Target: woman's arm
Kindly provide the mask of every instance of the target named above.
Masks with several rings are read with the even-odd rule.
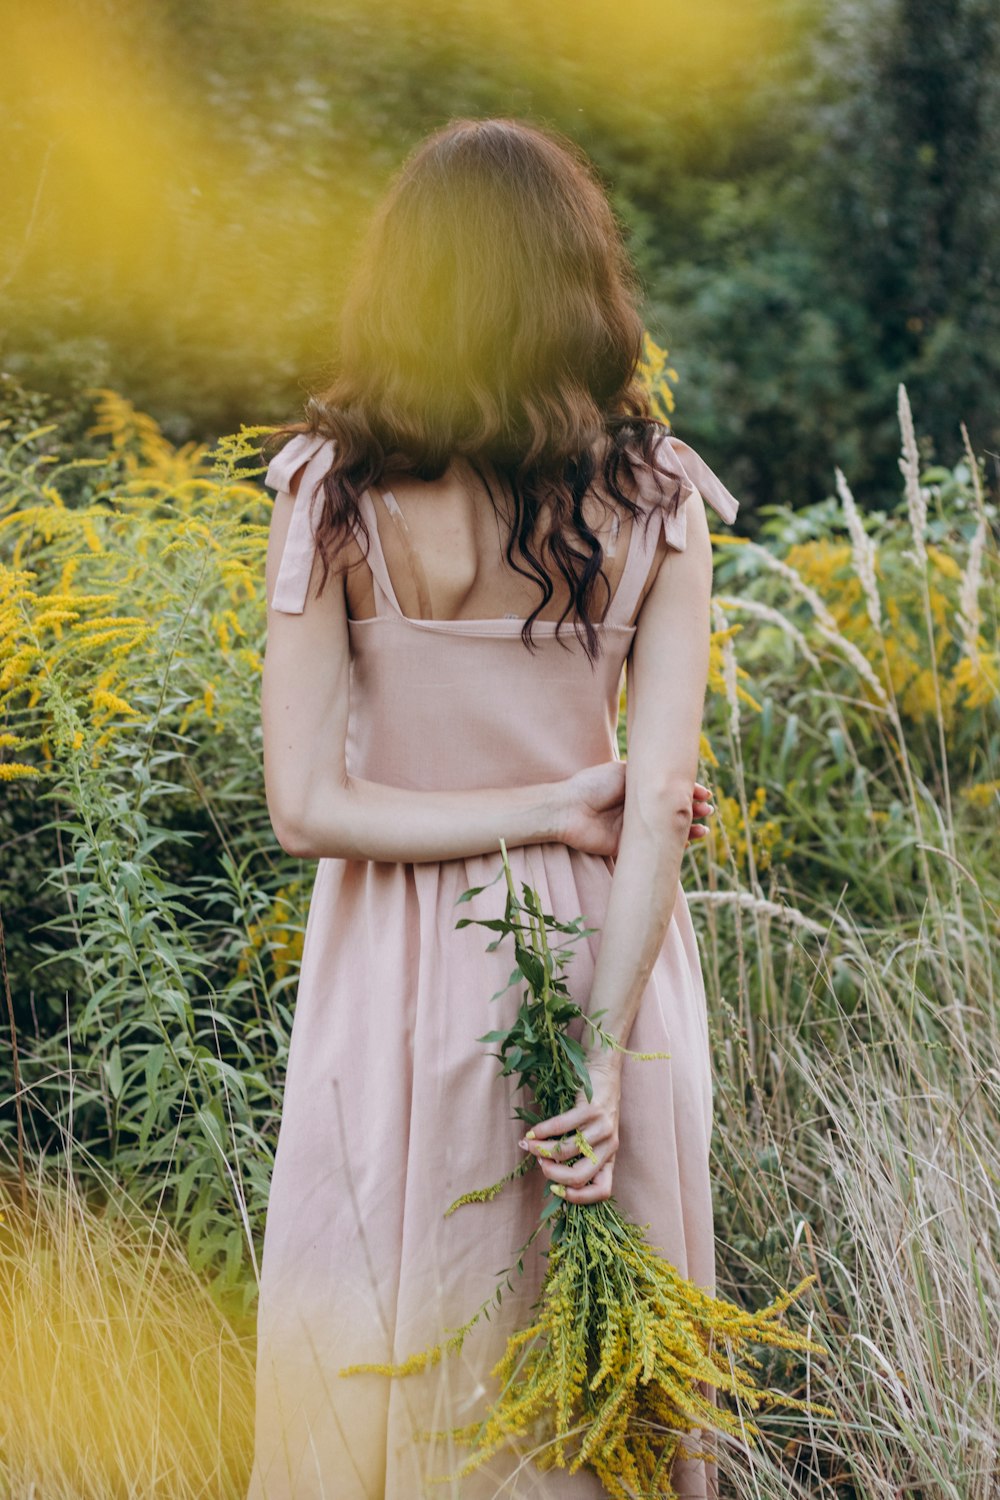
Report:
[[[317,595],[320,567],[314,566],[304,611],[294,616],[270,608],[294,501],[283,491],[274,501],[266,565],[268,625],[261,698],[266,798],[272,825],[282,848],[302,858],[338,857],[389,861],[424,862],[498,852],[501,837],[511,847],[531,842],[558,841],[599,854],[614,854],[618,845],[625,777],[625,764],[610,762],[563,781],[521,787],[447,792],[410,790],[362,780],[347,774],[345,748],[348,716],[349,642],[343,571],[330,573],[322,595]]]
[[[630,711],[627,785],[620,845],[587,1010],[604,1010],[601,1025],[624,1046],[671,919],[678,887],[680,866],[692,816],[692,788],[697,767],[709,654],[712,560],[707,518],[702,504],[689,504],[686,550],[667,552],[640,613],[629,672]],[[609,1196],[617,1133],[622,1055],[591,1042],[586,1046],[595,1095],[589,1103],[580,1095],[575,1108],[536,1127],[524,1145],[540,1157],[545,1175],[564,1186],[569,1201],[592,1202]],[[582,1128],[598,1160],[565,1165],[578,1152],[571,1135],[564,1143],[555,1139]]]
[[[672,916],[691,818],[709,661],[712,558],[708,521],[702,503],[689,504],[686,550],[667,552],[640,615],[629,671],[628,777],[620,845],[596,964],[588,1010],[606,1010],[601,1022],[624,1046]],[[595,1043],[588,1048],[592,1061],[611,1059],[620,1067],[621,1053],[608,1053]]]

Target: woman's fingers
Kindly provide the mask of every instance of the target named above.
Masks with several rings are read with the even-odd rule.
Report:
[[[697,782],[694,787],[692,809],[692,822],[688,836],[688,842],[704,839],[709,831],[707,825],[700,820],[710,817],[714,814],[715,810],[710,791]]]
[[[592,1121],[595,1115],[595,1110],[592,1104],[588,1103],[583,1105],[579,1105],[561,1114],[535,1124],[526,1134],[524,1138],[529,1147],[534,1140],[546,1140],[569,1133],[585,1126]]]
[[[617,1149],[617,1141],[611,1138],[597,1147],[594,1153],[597,1159],[596,1163],[584,1155],[570,1165],[561,1162],[542,1160],[541,1165],[543,1173],[548,1180],[568,1186],[580,1187],[597,1178],[607,1163],[613,1159]]]
[[[608,1161],[591,1181],[580,1187],[565,1186],[564,1193],[566,1201],[580,1204],[593,1203],[605,1200],[612,1195],[612,1175],[613,1161]]]
[[[580,1146],[575,1143],[575,1138],[563,1138],[542,1142],[522,1142],[523,1148],[533,1154],[541,1161],[563,1161],[570,1160],[580,1154]]]
[[[618,1093],[620,1085],[617,1073],[607,1072],[595,1062],[592,1073],[593,1096],[589,1099],[580,1092],[576,1106],[533,1126],[519,1142],[523,1150],[530,1151],[538,1158],[544,1174],[552,1183],[567,1191],[581,1187],[600,1175],[618,1148]]]
[[[580,1144],[579,1136],[593,1149],[611,1134],[610,1124],[606,1121],[599,1119],[569,1134],[555,1139],[531,1141],[523,1138],[519,1144],[525,1150],[530,1151],[543,1162],[554,1161],[569,1161],[581,1155],[587,1156]]]

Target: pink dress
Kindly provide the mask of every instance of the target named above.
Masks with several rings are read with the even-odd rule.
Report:
[[[536,1224],[545,1179],[533,1168],[494,1200],[442,1216],[455,1197],[498,1180],[521,1159],[512,1087],[479,1035],[510,1021],[517,992],[492,1000],[514,966],[507,944],[488,955],[489,933],[478,927],[454,928],[459,915],[502,915],[502,881],[467,906],[455,908],[460,893],[494,879],[500,853],[434,863],[403,864],[324,858],[318,861],[307,924],[263,1247],[258,1324],[255,1455],[248,1500],[415,1500],[426,1495],[599,1500],[605,1491],[591,1472],[544,1471],[515,1453],[500,1455],[455,1486],[427,1481],[456,1470],[466,1450],[420,1435],[475,1421],[495,1390],[490,1373],[510,1333],[523,1324],[545,1274],[544,1237],[538,1237],[501,1304],[468,1335],[462,1353],[405,1379],[337,1373],[350,1362],[401,1361],[460,1325],[487,1299]],[[378,532],[392,512],[364,495],[377,614],[352,623],[348,768],[356,776],[412,789],[492,787],[551,781],[616,756],[616,725],[623,668],[636,630],[631,621],[651,564],[660,523],[672,547],[684,547],[686,507],[699,493],[730,521],[738,504],[700,458],[672,435],[662,440],[660,463],[677,475],[682,499],[677,514],[630,527],[624,568],[600,633],[604,650],[593,669],[570,629],[536,622],[534,654],[520,640],[520,619],[408,619],[399,608]],[[705,994],[693,924],[682,892],[628,1041],[635,1050],[667,1050],[670,1060],[625,1060],[614,1196],[673,1264],[707,1290],[714,1290],[714,1235],[709,1170],[712,1088]],[[312,503],[333,451],[327,440],[301,434],[271,462],[265,483],[282,491],[305,462],[272,601],[275,610],[302,613],[314,555]],[[511,850],[515,877],[529,877],[551,912],[601,928],[614,861],[545,842]],[[689,1500],[716,1495],[714,1464],[676,1462],[672,1483]],[[574,993],[587,996],[599,936],[580,944],[569,974]],[[654,504],[659,480],[644,470],[639,503]]]

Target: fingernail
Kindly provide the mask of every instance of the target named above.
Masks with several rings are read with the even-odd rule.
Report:
[[[529,1143],[524,1139],[517,1141],[520,1148],[527,1151],[531,1149]]]
[[[549,1189],[552,1194],[562,1199],[565,1199],[566,1191],[565,1187],[563,1185],[549,1182]]]
[[[532,1142],[535,1138],[535,1133],[533,1129],[530,1129],[526,1134],[525,1139]]]

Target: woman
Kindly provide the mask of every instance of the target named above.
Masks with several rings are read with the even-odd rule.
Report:
[[[256,1454],[249,1500],[412,1500],[464,1455],[429,1434],[476,1419],[491,1396],[490,1370],[537,1294],[546,1265],[537,1239],[501,1303],[438,1368],[407,1379],[337,1374],[350,1363],[398,1361],[438,1341],[485,1302],[536,1224],[544,1177],[579,1204],[614,1196],[681,1272],[714,1289],[714,1246],[708,1161],[712,1098],[705,999],[694,932],[677,876],[693,818],[711,810],[695,779],[708,663],[711,550],[703,497],[730,520],[737,503],[703,462],[654,420],[634,376],[642,346],[635,277],[597,177],[567,140],[512,120],[453,121],[414,151],[377,212],[344,312],[336,380],[271,464],[266,481],[276,492],[267,561],[268,637],[262,692],[266,801],[281,846],[319,864],[309,913],[264,1244],[259,1315]],[[511,1019],[510,951],[487,953],[481,928],[455,929],[457,897],[498,874],[500,838],[553,913],[600,929],[574,955],[570,986],[631,1049],[669,1051],[669,1060],[643,1061],[591,1047],[592,1100],[519,1140],[511,1090],[479,1036]],[[440,1494],[593,1497],[603,1493],[592,1473],[542,1472],[513,1452]],[[500,1179],[528,1150],[539,1160],[493,1201],[443,1217],[456,1196]],[[714,1465],[690,1457],[674,1463],[673,1486],[687,1498],[715,1494]],[[628,662],[628,774],[617,756],[615,726],[625,658]],[[503,899],[494,885],[461,912],[496,917]],[[592,1145],[594,1161],[571,1145],[577,1127]]]

